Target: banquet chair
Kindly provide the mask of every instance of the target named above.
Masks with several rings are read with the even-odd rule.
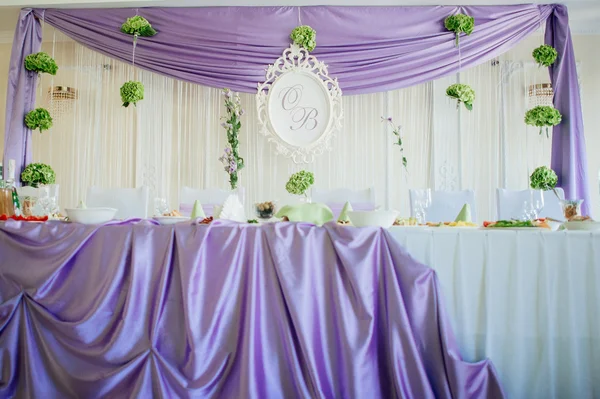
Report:
[[[196,200],[199,200],[206,215],[209,216],[214,216],[214,208],[223,204],[228,197],[232,194],[232,190],[227,190],[215,188],[209,189],[197,189],[187,186],[183,186],[180,191],[179,206],[180,213],[185,216],[189,216],[191,214],[193,206]],[[245,190],[243,187],[238,187],[237,192],[240,198],[240,200],[244,205]]]
[[[416,217],[416,201],[423,196],[429,191],[431,198],[430,206],[426,210],[426,217],[427,221],[436,223],[454,221],[464,205],[470,204],[472,221],[476,222],[476,215],[475,194],[473,190],[451,191],[439,191],[427,189],[410,189],[409,192],[411,213],[411,217]]]
[[[110,188],[90,187],[87,192],[86,203],[88,207],[105,207],[116,208],[117,212],[115,218],[120,219],[139,218],[144,219],[148,217],[149,205],[149,189],[146,185],[138,188]]]
[[[498,220],[502,220],[521,219],[524,209],[524,203],[531,198],[530,194],[533,190],[528,189],[524,190],[510,190],[499,188],[496,190],[497,196],[497,216]],[[559,200],[552,190],[544,192],[543,196],[544,200],[544,205],[538,217],[548,217],[560,220],[564,219],[562,209]],[[564,192],[562,188],[555,188],[560,198],[564,198]]]
[[[316,203],[325,203],[332,211],[336,219],[339,215],[346,201],[351,203],[353,210],[361,211],[362,210],[366,211],[375,209],[375,191],[373,187],[361,190],[354,190],[343,188],[328,190],[320,190],[316,188],[312,190],[312,201]]]

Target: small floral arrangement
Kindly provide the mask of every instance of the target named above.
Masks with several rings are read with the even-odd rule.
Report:
[[[157,32],[146,19],[137,15],[127,19],[123,24],[121,28],[121,32],[131,35],[136,36],[149,37],[154,36]]]
[[[475,92],[470,86],[463,84],[453,84],[447,88],[446,93],[449,97],[456,99],[458,101],[457,106],[458,107],[462,101],[468,110],[472,110],[473,106],[473,102],[475,98]]]
[[[31,163],[25,168],[21,174],[21,181],[33,187],[37,187],[43,185],[54,184],[56,179],[55,173],[49,165],[41,163]]]
[[[558,110],[553,107],[549,106],[536,106],[526,112],[525,117],[525,124],[532,126],[540,127],[540,136],[542,133],[542,128],[546,126],[546,134],[549,138],[548,127],[553,126],[560,124],[562,120],[562,116]]]
[[[556,186],[558,182],[558,178],[556,173],[551,169],[545,166],[540,166],[534,170],[530,177],[530,188],[537,190],[545,190],[543,191],[553,190]]]
[[[306,192],[314,182],[314,177],[313,173],[303,170],[292,175],[286,185],[286,189],[289,193],[297,195],[302,195],[306,196]]]
[[[455,14],[447,17],[444,22],[446,29],[450,31],[455,32],[456,38],[456,46],[460,45],[459,44],[459,39],[460,33],[464,33],[469,36],[474,30],[474,18],[463,14]]]
[[[312,27],[305,25],[294,28],[290,35],[290,38],[294,43],[310,52],[314,50],[316,46],[316,32]]]
[[[27,70],[39,73],[47,73],[52,75],[56,75],[58,68],[58,66],[54,59],[44,52],[39,52],[37,53],[31,54],[25,57],[24,65]]]
[[[39,129],[40,133],[51,128],[53,124],[53,120],[50,114],[46,109],[42,108],[38,108],[29,112],[25,117],[25,124],[29,129],[34,130]]]
[[[262,219],[270,219],[273,215],[275,211],[275,205],[273,202],[269,201],[270,202],[258,203],[255,205],[257,216]]]
[[[541,46],[533,50],[532,55],[536,62],[541,66],[549,67],[556,61],[558,54],[554,47],[547,45],[541,45]]]
[[[407,159],[404,155],[404,151],[402,138],[400,132],[402,128],[402,126],[398,125],[397,127],[393,122],[391,117],[386,118],[382,117],[382,122],[386,122],[389,123],[392,128],[392,132],[396,137],[396,141],[393,145],[397,145],[400,147],[400,151],[402,155],[402,163],[406,171],[407,169]]]
[[[241,106],[241,100],[238,94],[234,95],[232,91],[224,88],[222,93],[225,99],[225,105],[227,113],[226,121],[221,124],[227,131],[227,140],[230,146],[225,149],[225,154],[219,159],[225,166],[225,171],[230,175],[230,185],[232,190],[236,188],[238,183],[238,174],[240,170],[244,168],[244,160],[239,155],[239,134],[241,127],[240,117],[244,115],[245,111]]]
[[[129,81],[124,83],[120,90],[121,99],[124,107],[128,107],[132,103],[135,107],[137,102],[143,100],[144,96],[144,87],[142,83],[137,81]]]

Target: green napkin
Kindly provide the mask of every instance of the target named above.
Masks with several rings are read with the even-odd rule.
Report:
[[[280,218],[287,217],[292,222],[308,222],[319,226],[329,221],[333,220],[333,214],[330,208],[324,204],[316,203],[304,203],[306,204],[292,205],[288,205],[283,207],[277,212],[276,217]]]
[[[191,215],[191,219],[201,218],[204,219],[206,218],[203,208],[199,200],[196,200],[194,203]]]
[[[469,204],[465,204],[462,208],[455,220],[455,222],[466,222],[470,223],[472,222],[471,209]]]
[[[348,216],[347,213],[351,211],[353,211],[353,209],[350,203],[348,202],[346,202],[338,218],[338,222],[348,222],[350,221]]]

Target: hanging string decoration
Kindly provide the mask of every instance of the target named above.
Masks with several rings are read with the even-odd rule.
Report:
[[[553,107],[549,106],[538,106],[533,108],[526,112],[525,117],[525,123],[531,126],[540,127],[540,136],[542,133],[542,128],[546,126],[546,136],[549,137],[548,127],[559,125],[562,120],[562,116],[560,112]]]
[[[455,32],[456,38],[456,46],[459,47],[459,37],[461,33],[469,35],[473,32],[474,28],[474,18],[467,15],[461,14],[455,14],[447,17],[444,22],[446,29],[450,31]]]
[[[121,32],[131,35],[135,36],[146,37],[150,37],[155,36],[157,32],[146,19],[138,15],[127,19],[123,24],[121,28]]]
[[[135,69],[135,53],[138,37],[149,37],[154,36],[157,32],[146,19],[138,15],[127,19],[121,27],[121,32],[134,36],[132,56],[132,65]],[[123,107],[128,107],[131,103],[136,107],[137,102],[143,100],[144,96],[144,87],[142,83],[138,81],[132,80],[125,83],[120,89],[120,93]]]
[[[463,84],[453,84],[447,88],[446,92],[447,96],[457,100],[457,109],[462,102],[469,111],[473,109],[473,102],[475,98],[475,92],[469,85]]]
[[[40,133],[51,128],[53,124],[53,120],[50,114],[46,109],[42,108],[38,108],[29,112],[25,117],[25,124],[29,129],[34,130],[39,129]]]
[[[29,71],[40,73],[47,73],[51,75],[56,75],[58,68],[58,66],[54,59],[44,52],[40,52],[32,54],[25,57],[24,64],[25,68]]]
[[[305,49],[310,52],[316,48],[316,32],[312,27],[305,25],[294,28],[290,35],[290,39],[297,45]]]
[[[536,62],[541,66],[549,67],[549,66],[553,65],[557,58],[558,54],[555,48],[551,46],[547,45],[541,45],[541,46],[533,50],[532,55]]]

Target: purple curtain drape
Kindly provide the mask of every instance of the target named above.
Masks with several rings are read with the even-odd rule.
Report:
[[[574,51],[568,21],[568,14],[566,6],[558,6],[547,20],[545,39],[546,44],[554,46],[558,53],[558,58],[554,65],[550,67],[550,77],[554,92],[554,105],[561,113],[563,117],[561,124],[553,127],[551,168],[559,175],[559,185],[564,189],[566,198],[573,199],[584,199],[583,210],[586,215],[591,209],[590,196],[587,173],[587,160],[582,111],[580,93]]]
[[[20,173],[25,166],[31,162],[32,155],[31,142],[31,130],[24,125],[24,116],[35,107],[38,74],[27,71],[23,66],[25,57],[30,54],[40,51],[42,40],[42,31],[40,19],[34,16],[33,9],[23,9],[20,13],[20,17],[15,32],[9,68],[6,108],[4,159],[4,165],[8,164],[8,159],[15,159],[16,180],[20,182]]]
[[[512,5],[508,6],[437,7],[230,7],[194,8],[92,9],[57,9],[35,10],[35,15],[87,47],[126,62],[131,62],[132,38],[118,30],[125,19],[137,13],[148,19],[159,32],[155,37],[139,39],[136,54],[136,65],[153,72],[208,86],[227,87],[237,91],[254,92],[258,82],[265,79],[265,66],[273,62],[289,44],[289,32],[300,23],[310,25],[318,31],[315,55],[328,64],[330,73],[338,79],[345,94],[356,94],[392,90],[421,83],[457,72],[459,68],[459,53],[454,44],[454,35],[444,28],[443,21],[449,15],[460,11],[475,17],[476,25],[473,35],[461,37],[462,68],[469,68],[492,58],[508,50],[535,30],[550,17],[548,35],[559,51],[560,57],[553,71],[553,82],[559,89],[555,98],[557,107],[565,117],[565,122],[556,129],[554,136],[553,165],[559,165],[561,184],[568,196],[589,200],[586,177],[585,148],[578,88],[572,77],[576,67],[570,38],[566,8],[561,5]],[[40,46],[39,26],[33,30],[32,12],[23,12],[15,37],[8,90],[9,103],[19,104],[7,112],[5,158],[26,159],[27,145],[17,145],[31,134],[22,125],[23,111],[30,109],[33,102],[18,98],[35,82],[18,71],[22,64],[24,43]]]
[[[301,223],[269,224],[261,227],[218,221],[209,226],[153,226],[145,222],[133,225],[95,226],[59,223],[33,224],[10,222],[0,226],[0,398],[243,398],[247,399],[342,398],[496,399],[504,396],[491,361],[463,362],[441,296],[441,291],[435,271],[413,260],[385,230],[375,228],[353,229],[330,223],[321,228]]]

